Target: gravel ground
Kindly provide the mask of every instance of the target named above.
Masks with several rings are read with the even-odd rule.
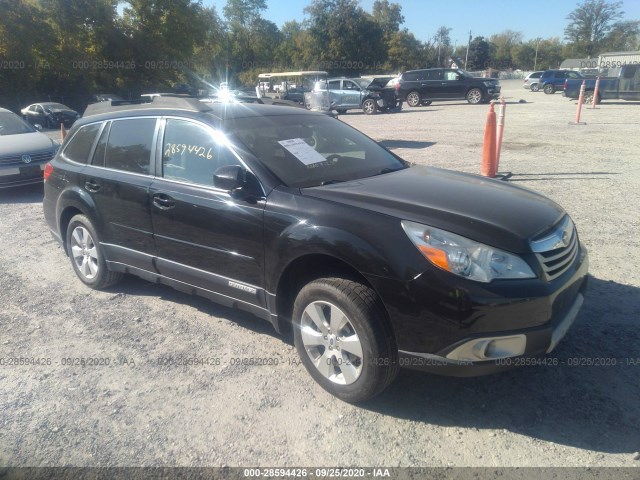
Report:
[[[509,181],[539,191],[563,205],[572,216],[590,252],[591,287],[578,320],[551,358],[558,365],[530,367],[486,377],[459,380],[403,370],[395,383],[379,397],[358,407],[343,403],[317,387],[298,362],[290,338],[279,338],[265,321],[133,277],[102,293],[90,290],[77,281],[70,264],[47,231],[41,208],[41,186],[0,192],[0,359],[19,357],[41,359],[39,365],[0,365],[0,466],[346,466],[640,466],[639,400],[640,344],[637,326],[640,315],[639,231],[640,183],[640,103],[612,102],[582,112],[586,125],[569,125],[575,114],[575,101],[522,90],[520,81],[503,81],[503,89],[508,105],[500,172],[510,172]],[[479,173],[486,106],[444,102],[391,114],[370,116],[355,111],[340,117],[412,162]],[[209,365],[160,365],[158,359],[182,356],[209,359]],[[109,365],[65,365],[65,358],[108,358]],[[241,358],[267,358],[278,365],[254,366],[237,364]]]

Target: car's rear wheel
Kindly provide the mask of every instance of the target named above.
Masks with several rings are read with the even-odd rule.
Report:
[[[397,352],[385,311],[379,298],[371,288],[359,282],[342,278],[321,278],[308,283],[299,293],[293,306],[294,339],[297,350],[303,364],[314,380],[330,393],[347,402],[361,402],[378,394],[394,380],[399,370]]]
[[[421,103],[421,98],[420,93],[416,91],[412,91],[407,95],[406,100],[407,104],[411,107],[416,107],[420,105]]]
[[[539,84],[537,83],[532,83],[530,89],[534,92],[538,92],[539,90]]]
[[[342,115],[346,113],[348,111],[345,109],[338,109],[336,110],[338,114]]]
[[[554,85],[550,84],[548,84],[544,86],[543,90],[545,94],[553,94],[555,93],[555,89]]]
[[[366,99],[362,104],[362,110],[363,110],[365,114],[370,115],[377,113],[377,104],[375,100],[371,99]]]
[[[95,229],[91,221],[84,215],[79,214],[73,217],[68,225],[66,238],[68,254],[75,272],[82,282],[94,289],[103,289],[118,282],[123,276],[121,273],[109,271],[104,258]]]
[[[586,91],[584,95],[583,100],[584,104],[591,104],[593,103],[594,95],[594,91]],[[601,100],[600,94],[598,94],[596,100],[596,104],[599,104]]]
[[[468,103],[473,104],[478,104],[482,102],[483,98],[483,94],[481,90],[477,88],[472,88],[467,92],[466,97]]]

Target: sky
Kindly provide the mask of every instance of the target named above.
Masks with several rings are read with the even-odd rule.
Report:
[[[404,26],[421,41],[432,39],[440,25],[452,28],[450,35],[451,41],[457,45],[466,44],[471,30],[473,37],[482,36],[487,38],[491,35],[508,29],[521,32],[525,41],[537,38],[558,37],[564,41],[564,30],[567,25],[566,16],[579,5],[578,0],[392,0],[389,2],[401,4],[405,21]],[[292,20],[302,21],[305,17],[303,9],[311,0],[267,0],[268,10],[263,13],[263,17],[274,22],[280,27],[287,21]],[[624,20],[640,20],[640,0],[623,0]],[[208,6],[213,5],[220,16],[223,16],[223,10],[226,0],[203,0],[203,4]],[[371,12],[374,0],[359,0],[360,4],[365,11]]]

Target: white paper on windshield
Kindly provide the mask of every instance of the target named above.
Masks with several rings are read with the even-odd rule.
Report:
[[[295,138],[286,140],[278,141],[279,144],[287,150],[301,162],[306,165],[309,165],[327,161],[324,157],[310,146],[301,138]]]

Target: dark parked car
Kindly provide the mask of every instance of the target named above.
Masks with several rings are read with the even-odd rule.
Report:
[[[544,92],[546,94],[552,94],[558,91],[563,91],[564,89],[565,80],[570,79],[582,79],[586,78],[579,72],[570,70],[547,70],[540,76],[539,83],[540,87]]]
[[[362,109],[365,114],[374,114],[380,111],[386,111],[400,107],[401,109],[402,101],[396,99],[394,88],[384,88],[393,77],[389,76],[378,76],[380,77],[346,78],[340,78],[330,79],[327,81],[329,93],[329,98],[331,109],[336,110],[339,114],[343,114],[350,109]]]
[[[435,100],[448,100],[465,99],[472,104],[482,103],[499,97],[501,87],[497,79],[473,77],[470,73],[460,69],[436,68],[414,70],[402,73],[395,83],[396,95],[399,100],[406,101],[409,106],[414,107],[421,105],[428,105]]]
[[[19,186],[42,182],[44,165],[52,159],[59,147],[58,143],[38,131],[13,112],[0,107],[0,188]]]
[[[103,108],[97,103],[69,133],[62,149],[45,170],[44,215],[54,237],[62,244],[80,281],[93,288],[105,288],[129,273],[253,313],[271,323],[278,331],[293,326],[295,344],[304,367],[321,386],[345,401],[358,402],[374,396],[392,382],[401,366],[461,375],[493,372],[519,363],[518,359],[541,356],[553,350],[578,315],[587,283],[587,254],[570,217],[559,205],[534,192],[507,183],[442,169],[412,166],[350,126],[327,115],[294,108],[252,104],[204,104],[196,100],[159,97],[150,104]]]
[[[43,102],[30,105],[21,110],[24,119],[33,125],[38,124],[46,128],[59,128],[62,123],[66,128],[70,128],[73,124],[80,116],[78,112],[60,103],[50,102]]]
[[[640,65],[631,64],[620,67],[617,77],[605,77],[600,79],[596,103],[600,103],[601,100],[614,99],[619,99],[636,101],[640,100]],[[563,95],[569,98],[578,99],[582,83],[582,79],[567,79],[565,82]],[[585,80],[585,88],[584,103],[592,103],[595,92],[595,87],[596,79],[589,78]]]

